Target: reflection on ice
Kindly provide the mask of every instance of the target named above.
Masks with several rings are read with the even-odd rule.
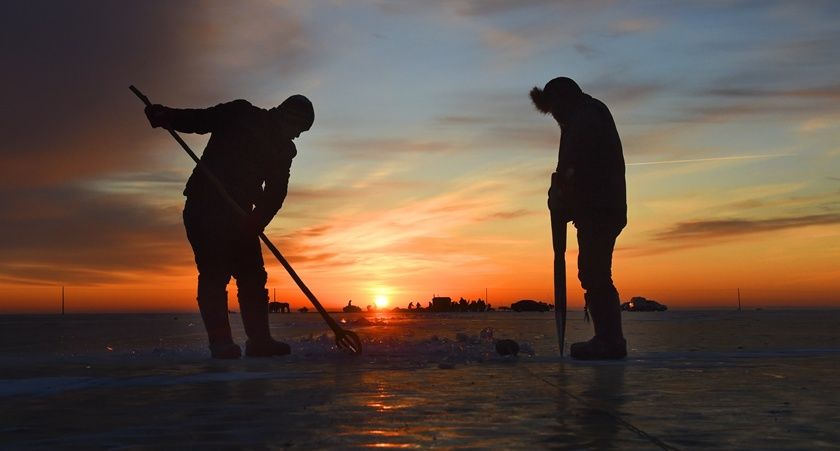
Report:
[[[380,448],[420,448],[420,446],[416,444],[402,443],[374,443],[370,444],[367,444],[363,447]]]
[[[393,437],[397,437],[401,434],[397,431],[393,431],[383,430],[373,429],[375,430],[370,430],[366,431],[367,434],[379,436]]]

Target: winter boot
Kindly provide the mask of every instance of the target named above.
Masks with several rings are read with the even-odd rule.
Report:
[[[260,357],[283,356],[291,353],[291,347],[286,343],[269,338],[268,341],[255,342],[250,339],[247,340],[245,354],[249,357]]]
[[[596,336],[586,342],[573,343],[570,348],[571,357],[578,360],[606,360],[621,359],[627,356],[626,343],[622,333],[620,303],[618,295],[614,288],[600,293],[590,290],[585,294],[587,309],[591,316]]]
[[[239,299],[241,316],[248,339],[246,343],[245,355],[251,357],[262,357],[281,356],[290,354],[291,350],[289,345],[271,338],[269,329],[268,312],[268,290],[261,289],[254,293],[243,293],[240,288]]]
[[[209,343],[209,347],[212,357],[218,359],[237,359],[241,357],[241,348],[233,342],[228,316],[227,299],[227,293],[223,291],[220,293],[209,294],[201,293],[198,297],[198,303],[204,325],[208,335]]]
[[[622,339],[605,340],[596,336],[588,341],[573,343],[570,347],[570,354],[573,359],[580,360],[613,360],[625,358],[627,354],[626,347],[626,341]]]
[[[210,349],[212,358],[219,359],[238,359],[241,357],[242,353],[240,346],[234,343],[227,344],[211,344]]]

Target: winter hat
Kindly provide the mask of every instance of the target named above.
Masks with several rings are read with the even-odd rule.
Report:
[[[530,91],[530,96],[536,108],[544,114],[549,114],[557,103],[575,99],[583,94],[581,89],[574,80],[566,77],[557,77],[548,82],[543,89],[535,87]]]
[[[280,104],[276,109],[283,119],[289,120],[302,126],[303,130],[309,130],[313,124],[314,120],[314,109],[310,100],[305,96],[297,94],[289,97]]]

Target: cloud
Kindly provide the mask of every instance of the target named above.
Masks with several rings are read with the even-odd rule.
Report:
[[[480,36],[482,41],[486,46],[495,50],[500,54],[503,54],[512,59],[520,59],[529,55],[534,50],[533,42],[526,36],[520,33],[496,27],[489,27],[485,26],[480,28]]]
[[[658,29],[661,25],[661,20],[654,18],[647,17],[643,18],[629,18],[618,21],[613,27],[613,36],[620,36],[628,34],[648,32]]]
[[[789,120],[793,117],[809,115],[822,109],[812,104],[798,103],[785,103],[751,102],[747,103],[729,102],[724,104],[704,105],[696,105],[686,108],[681,112],[672,116],[669,122],[704,124],[727,123],[735,120],[750,119],[778,119]]]
[[[222,70],[227,73],[264,73],[273,84],[276,77],[294,75],[310,65],[315,50],[313,37],[299,18],[294,5],[269,1],[258,1],[243,5],[236,5],[223,1],[218,1],[203,5],[207,10],[202,26],[205,32],[201,36],[202,43],[205,47],[204,57],[210,65],[223,65]],[[230,88],[234,89],[238,88],[237,83],[244,81],[240,76],[227,78],[232,82]]]
[[[808,182],[799,182],[797,183],[763,184],[764,185],[752,184],[741,188],[725,190],[728,197],[724,203],[715,202],[705,207],[723,214],[731,212],[736,215],[740,215],[746,210],[762,208],[766,211],[780,212],[825,211],[831,207],[831,203],[837,198],[837,193],[827,192],[807,194]]]
[[[655,235],[658,240],[717,240],[752,234],[819,225],[830,225],[840,223],[840,214],[834,213],[763,219],[742,219],[736,218],[730,219],[690,221],[677,223],[669,229]]]
[[[457,127],[466,125],[468,126],[492,123],[493,119],[487,116],[482,116],[474,115],[476,116],[464,115],[441,115],[436,119],[437,123],[444,125],[449,125]]]
[[[541,212],[532,211],[524,209],[518,209],[516,210],[502,211],[496,212],[486,216],[485,219],[490,220],[495,220],[500,219],[504,220],[513,219],[535,215],[542,214]]]
[[[473,137],[474,141],[469,145],[481,148],[525,149],[529,148],[542,150],[556,146],[559,141],[559,131],[551,119],[547,119],[535,110],[528,96],[528,86],[524,86],[520,92],[511,90],[499,91],[475,90],[468,92],[461,92],[452,97],[450,109],[455,114],[443,114],[436,117],[435,124],[441,128],[457,130],[465,135]]]
[[[672,164],[697,163],[716,161],[745,160],[773,158],[793,156],[795,154],[767,154],[765,155],[745,155],[733,156],[715,157],[688,159],[664,160],[626,163],[626,166],[640,166],[649,165]]]
[[[343,188],[326,188],[304,187],[290,183],[288,198],[298,199],[305,202],[322,200],[343,199],[351,196],[348,190]]]
[[[164,274],[192,265],[192,256],[185,238],[179,209],[149,206],[139,196],[120,194],[105,194],[81,188],[62,187],[33,189],[15,192],[13,196],[5,191],[0,192],[0,221],[3,225],[3,232],[0,236],[0,252],[4,257],[0,267],[0,277],[27,283],[46,283],[65,282],[81,284],[102,283],[126,279],[129,272],[134,280],[142,280],[143,276]]]
[[[589,45],[581,43],[576,43],[573,47],[579,54],[589,59],[590,59],[598,55],[599,53],[595,48]]]
[[[424,2],[404,1],[391,1],[381,2],[379,5],[382,10],[389,13],[398,13],[405,14],[428,10],[429,8],[436,9],[444,8],[451,12],[461,16],[491,16],[540,7],[559,7],[558,2],[551,0],[523,0],[514,2],[503,0],[458,0],[454,1],[438,0]],[[566,1],[565,5],[574,4],[584,5],[588,2],[580,1]]]
[[[661,136],[666,133],[687,131],[686,127],[722,124],[748,120],[755,121],[782,121],[801,120],[800,131],[815,131],[830,126],[840,102],[840,85],[825,85],[775,89],[760,86],[758,79],[755,86],[729,86],[716,82],[714,87],[681,92],[666,83],[642,83],[623,92],[619,90],[605,96],[605,100],[610,100],[609,95],[622,102],[618,106],[646,107],[646,102],[658,100],[666,103],[658,107],[655,115],[646,118],[644,113],[632,112],[630,125],[656,126],[651,130],[644,130],[646,134],[653,133]],[[670,97],[676,95],[683,99],[675,104]],[[642,137],[633,137],[630,139],[645,139]],[[672,129],[664,128],[670,124]]]
[[[789,39],[777,46],[773,49],[777,60],[792,64],[822,66],[826,66],[837,60],[840,55],[837,48],[836,43],[840,37],[840,32],[836,31],[836,27],[831,27],[831,31],[823,31],[815,30],[806,37],[798,39]],[[829,19],[830,15],[826,15],[823,19]]]
[[[495,222],[511,220],[533,214],[525,208],[510,208],[511,192],[503,182],[481,180],[461,180],[451,190],[424,198],[407,200],[392,208],[365,210],[352,215],[342,214],[324,219],[320,222],[277,237],[278,247],[293,260],[313,270],[327,271],[346,279],[367,280],[386,273],[390,279],[415,276],[423,271],[435,271],[468,263],[488,262],[484,252],[486,236],[474,236],[463,232],[473,225],[490,226]],[[503,174],[493,173],[493,180],[504,180]]]
[[[716,96],[731,97],[764,98],[771,98],[776,97],[789,98],[810,99],[833,100],[840,99],[840,84],[829,84],[831,85],[816,86],[797,88],[791,88],[773,89],[757,87],[721,87],[708,89],[703,95],[707,94]]]
[[[611,76],[599,78],[590,83],[588,89],[583,89],[596,97],[605,101],[611,108],[633,106],[641,102],[649,100],[661,94],[668,88],[668,84],[663,82],[655,82],[624,80],[615,80]]]
[[[86,0],[70,3],[7,2],[4,7],[0,52],[4,58],[4,69],[0,74],[0,83],[7,87],[0,119],[0,155],[4,163],[0,168],[0,186],[36,186],[74,182],[113,172],[150,166],[149,149],[167,138],[163,134],[151,132],[144,120],[141,103],[126,89],[133,82],[155,101],[181,106],[208,106],[224,100],[248,78],[252,81],[264,77],[289,76],[304,68],[310,50],[303,43],[305,30],[289,10],[264,2],[233,8],[225,2],[133,2],[121,4],[107,1]]]
[[[358,158],[375,159],[380,160],[384,157],[392,158],[396,154],[410,153],[433,154],[452,152],[455,148],[455,144],[437,140],[418,138],[386,137],[363,137],[351,138],[345,137],[337,138],[322,141],[320,144],[345,157],[353,159]]]

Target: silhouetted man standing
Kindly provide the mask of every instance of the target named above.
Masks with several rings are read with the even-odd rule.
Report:
[[[286,344],[272,339],[269,331],[267,278],[260,246],[259,235],[281,207],[286,196],[291,164],[297,152],[293,140],[313,125],[314,111],[311,103],[305,96],[294,95],[277,107],[265,111],[242,99],[204,109],[175,109],[157,105],[147,106],[146,113],[151,125],[187,133],[212,134],[200,160],[221,182],[227,191],[248,215],[245,220],[223,198],[207,177],[196,167],[188,181],[184,193],[187,198],[183,214],[188,239],[194,251],[198,272],[198,304],[208,335],[211,354],[214,358],[233,359],[241,357],[241,348],[233,342],[229,323],[226,287],[232,275],[236,280],[242,321],[248,338],[245,353],[249,356],[264,357],[289,354],[291,348]]]
[[[548,201],[553,229],[565,231],[565,224],[572,220],[576,228],[579,248],[578,275],[585,292],[586,307],[594,323],[595,335],[590,341],[571,344],[570,352],[573,358],[585,360],[606,359],[618,359],[626,356],[626,342],[623,337],[619,296],[611,277],[612,255],[616,239],[627,222],[625,171],[621,142],[613,119],[607,107],[600,101],[584,93],[574,81],[565,77],[558,77],[548,82],[543,89],[533,88],[530,94],[535,107],[545,114],[551,114],[562,129],[557,170],[553,175]],[[559,238],[555,237],[555,252],[563,252],[556,247]]]

